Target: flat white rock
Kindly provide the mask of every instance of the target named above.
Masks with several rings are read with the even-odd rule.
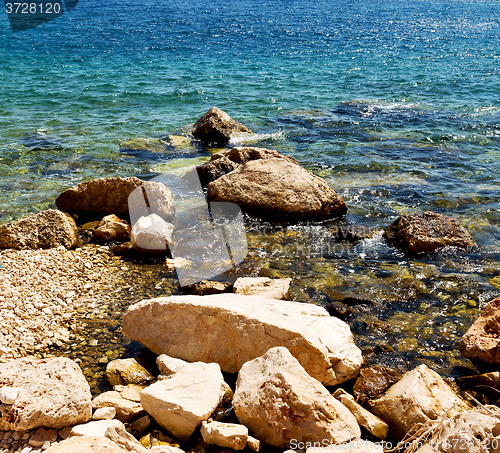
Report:
[[[229,387],[224,381],[220,368],[216,363],[192,363],[184,367],[174,375],[153,384],[141,391],[141,405],[155,420],[158,424],[170,432],[181,441],[187,441],[193,432],[199,428],[202,421],[207,420],[220,403]]]
[[[129,307],[123,319],[123,332],[129,337],[140,342],[157,354],[164,354],[191,362],[217,362],[223,371],[234,373],[239,371],[244,363],[262,355],[273,347],[282,346],[288,348],[310,375],[326,385],[334,385],[356,376],[362,363],[361,350],[355,345],[353,336],[348,325],[337,318],[330,316],[326,309],[312,304],[233,294],[220,294],[205,296],[171,296],[142,301]]]

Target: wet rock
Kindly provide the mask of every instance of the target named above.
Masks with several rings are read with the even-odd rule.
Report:
[[[60,194],[55,202],[59,209],[66,212],[87,216],[114,214],[118,216],[129,216],[129,196],[132,211],[135,217],[133,224],[140,217],[155,213],[167,221],[172,221],[175,214],[175,210],[170,190],[160,183],[156,182],[146,182],[134,177],[123,178],[119,177],[103,178],[81,183]]]
[[[323,180],[296,164],[281,158],[269,158],[250,161],[207,185],[208,200],[213,201],[231,202],[240,206],[243,210],[278,221],[290,219],[323,219],[343,216],[348,209],[341,197]]]
[[[166,139],[164,140],[167,144],[176,149],[181,150],[187,149],[188,150],[192,150],[193,146],[190,138],[186,136],[172,135],[168,135]]]
[[[392,386],[378,399],[369,401],[368,406],[370,410],[388,424],[390,434],[397,439],[402,439],[413,426],[418,423],[424,423],[430,420],[436,420],[447,413],[452,416],[470,409],[470,405],[459,397],[440,376],[425,365],[421,365],[415,369],[404,374],[401,380]]]
[[[114,241],[126,241],[130,239],[131,229],[129,224],[119,219],[116,215],[112,214],[104,217],[101,221],[98,226],[93,232],[93,236],[96,240],[107,243]]]
[[[37,213],[16,221],[0,225],[0,249],[46,249],[61,246],[61,245],[68,249],[74,248],[80,244],[80,240],[77,227],[73,218],[63,212],[52,209]]]
[[[216,363],[189,363],[170,377],[152,384],[141,392],[141,405],[155,420],[158,424],[170,432],[181,441],[187,441],[194,431],[198,429],[202,421],[207,420],[221,402],[229,386],[224,381],[220,368]]]
[[[480,366],[500,366],[500,297],[489,302],[485,307],[479,318],[474,322],[465,335],[461,339],[459,347],[461,354]]]
[[[392,385],[401,379],[401,374],[395,370],[379,366],[362,368],[356,381],[353,388],[353,392],[356,399],[360,401],[360,404],[365,404],[368,400],[376,398],[388,389]]]
[[[125,385],[129,384],[146,385],[156,378],[148,371],[134,358],[130,358],[128,359],[119,359],[109,362],[106,367],[106,376],[110,385]]]
[[[159,139],[149,138],[135,138],[126,142],[120,143],[120,148],[124,150],[143,150],[155,153],[165,153],[167,150],[164,144]]]
[[[0,430],[26,431],[42,427],[50,429],[58,429],[90,420],[92,414],[91,407],[91,395],[89,386],[79,366],[68,358],[51,358],[39,360],[31,358],[24,358],[9,361],[0,365],[0,387],[8,385],[19,389],[19,394],[14,403],[10,405],[0,404]]]
[[[360,437],[360,429],[353,415],[338,401],[315,379],[311,377],[285,347],[277,347],[271,349],[262,356],[244,364],[239,372],[233,402],[233,407],[238,420],[249,429],[252,436],[267,444],[280,448],[288,448],[292,439],[298,442],[330,441],[334,443],[348,441]]]
[[[456,220],[442,214],[426,211],[427,212],[401,216],[391,225],[384,232],[383,236],[389,243],[398,247],[407,252],[414,253],[420,253],[433,252],[440,248],[447,246],[452,246],[464,248],[475,245],[473,239],[464,227]]]
[[[124,427],[123,423],[117,420],[100,420],[98,421],[92,421],[87,423],[74,426],[71,432],[71,436],[82,436],[101,437],[105,437],[105,434],[108,428],[113,427]]]
[[[337,389],[333,394],[333,396],[346,406],[356,419],[359,425],[367,430],[370,434],[379,439],[384,439],[387,437],[388,429],[388,425],[380,419],[355,402],[354,397],[342,389]]]
[[[435,433],[430,442],[418,449],[416,453],[453,452],[485,452],[497,453],[500,449],[500,412],[497,407],[491,406],[488,409],[493,412],[493,416],[483,409],[479,409],[464,412],[444,421],[439,431]]]
[[[216,107],[212,107],[194,124],[192,133],[194,137],[208,144],[221,146],[227,144],[230,140],[232,133],[239,132],[251,133],[250,129],[238,122],[234,120],[225,112]]]
[[[233,290],[235,294],[254,295],[269,298],[285,300],[289,300],[290,296],[290,285],[293,279],[289,278],[273,279],[265,277],[239,277],[233,285]]]
[[[110,391],[102,393],[93,399],[92,404],[93,411],[100,408],[113,407],[116,411],[116,419],[122,422],[126,422],[145,412],[139,402],[123,398],[121,394],[117,391]]]
[[[123,331],[125,335],[142,343],[156,354],[165,354],[191,362],[199,361],[219,363],[223,371],[236,373],[245,362],[260,356],[275,346],[286,346],[311,376],[328,385],[334,385],[356,376],[362,362],[361,352],[355,344],[349,326],[341,320],[330,316],[324,308],[315,305],[233,294],[222,294],[209,296],[174,296],[142,301],[128,308],[123,320]]]
[[[239,424],[212,422],[208,423],[202,421],[201,432],[204,441],[208,444],[213,444],[225,448],[229,448],[233,450],[243,450],[247,444],[248,436],[248,430],[246,426]]]
[[[207,295],[219,294],[227,292],[229,287],[232,286],[228,283],[225,283],[214,281],[203,280],[203,281],[194,284],[189,287],[191,294],[196,295],[202,296]]]
[[[214,181],[222,176],[235,170],[243,164],[253,160],[276,158],[281,158],[295,164],[299,165],[297,161],[291,157],[282,155],[276,151],[264,148],[248,147],[236,147],[231,149],[222,151],[215,153],[211,156],[211,160],[202,165],[197,167],[198,176],[203,187],[206,187],[210,182]]]
[[[500,393],[500,372],[491,372],[483,374],[471,376],[468,376],[457,378],[457,382],[462,386],[469,388],[477,388],[479,391],[479,387],[492,388],[498,390]]]
[[[131,232],[131,241],[133,248],[141,252],[154,254],[161,253],[166,253],[173,241],[173,235],[175,231],[175,227],[171,224],[163,220],[162,218],[155,214],[152,214],[146,217],[141,217],[134,225]]]
[[[82,437],[78,436],[69,438],[60,443],[56,444],[45,450],[45,453],[98,453],[124,453],[124,450],[107,438],[101,437],[84,436]]]

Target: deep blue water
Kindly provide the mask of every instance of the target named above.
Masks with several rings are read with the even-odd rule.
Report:
[[[210,156],[201,146],[162,153],[120,150],[120,144],[138,138],[158,139],[169,134],[186,134],[190,125],[214,104],[258,133],[252,144],[273,148],[297,158],[303,165],[322,176],[344,197],[350,209],[346,222],[381,229],[401,214],[431,209],[458,218],[469,230],[478,244],[477,254],[464,258],[464,273],[473,273],[479,282],[467,297],[482,304],[499,289],[490,283],[500,272],[492,263],[497,261],[500,245],[500,1],[380,0],[342,1],[214,1],[109,1],[81,0],[75,9],[48,24],[13,35],[6,14],[0,16],[0,223],[51,206],[60,191],[79,182],[102,176],[136,176],[148,178],[166,171],[181,169]],[[383,267],[386,259],[404,261],[404,257],[380,255],[377,246],[360,273]],[[432,288],[429,299],[441,293],[439,285]],[[463,288],[450,307],[469,290]]]

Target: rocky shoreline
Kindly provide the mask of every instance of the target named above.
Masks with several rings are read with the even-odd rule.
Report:
[[[289,301],[291,279],[241,278],[226,283],[204,279],[176,289],[175,285],[159,289],[164,297],[135,299],[123,318],[119,307],[109,307],[111,322],[129,338],[140,342],[157,355],[156,364],[143,364],[134,359],[119,359],[118,349],[98,360],[106,369],[106,380],[113,389],[92,397],[89,378],[74,361],[60,357],[47,357],[46,350],[72,342],[77,347],[79,324],[74,320],[110,298],[106,293],[120,286],[135,265],[126,262],[127,257],[145,256],[144,260],[165,259],[164,274],[195,266],[200,244],[192,239],[176,241],[176,211],[169,188],[157,182],[145,182],[135,178],[106,178],[79,184],[61,194],[56,201],[59,210],[48,210],[0,227],[0,295],[0,313],[3,324],[0,339],[0,451],[28,453],[33,450],[85,452],[106,451],[216,453],[224,449],[257,451],[312,450],[329,446],[328,451],[389,451],[395,446],[401,451],[424,453],[435,447],[440,451],[500,451],[500,419],[498,406],[480,403],[475,398],[452,387],[424,364],[401,375],[387,368],[366,366],[348,324],[316,305]],[[236,203],[251,218],[271,218],[274,222],[313,221],[342,217],[348,210],[342,198],[321,179],[301,167],[294,159],[264,148],[238,147],[213,153],[211,160],[195,170],[210,202]],[[401,216],[382,234],[387,243],[410,255],[432,253],[447,246],[462,250],[474,248],[473,238],[456,220],[437,213],[425,212]],[[460,343],[460,351],[477,365],[495,370],[500,364],[497,351],[499,331],[497,299],[491,302]],[[193,135],[208,144],[225,145],[233,133],[246,134],[251,132],[214,107],[196,123]],[[500,379],[494,373],[463,380],[463,388],[476,388],[483,381],[500,393]],[[341,241],[358,242],[370,236],[343,232]],[[216,237],[201,243],[202,248],[216,254]],[[463,444],[449,447],[458,438]]]

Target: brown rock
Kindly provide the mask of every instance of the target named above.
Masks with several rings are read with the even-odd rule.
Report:
[[[123,178],[119,177],[110,178],[103,178],[81,183],[60,194],[56,201],[56,205],[60,210],[81,215],[105,215],[114,214],[118,216],[129,216],[129,198],[132,194],[131,200],[136,219],[154,212],[167,221],[172,221],[175,211],[170,191],[163,184],[156,182],[146,182],[134,177]]]
[[[236,169],[241,165],[253,160],[276,158],[282,158],[290,162],[298,164],[296,160],[290,157],[281,155],[277,151],[264,148],[250,147],[236,147],[231,149],[218,152],[213,154],[210,161],[198,167],[197,168],[200,181],[204,188],[211,182]]]
[[[452,246],[464,248],[474,245],[473,239],[464,227],[455,219],[450,218],[444,215],[428,211],[426,212],[401,216],[391,225],[384,232],[383,236],[389,243],[398,247],[407,252],[414,253],[420,253],[433,252],[440,248],[447,246]]]
[[[236,132],[242,132],[251,133],[250,129],[238,122],[234,120],[226,113],[216,107],[212,107],[193,126],[193,136],[208,144],[220,145],[224,145],[229,142],[231,135]]]
[[[225,283],[214,281],[203,280],[203,281],[193,284],[190,288],[191,294],[200,296],[205,295],[219,294],[227,292],[230,285],[229,283]]]
[[[500,366],[500,297],[489,302],[484,309],[479,318],[475,321],[461,340],[459,348],[462,355],[479,365]]]
[[[109,362],[106,367],[106,376],[110,385],[125,385],[130,384],[145,385],[153,381],[156,378],[134,358],[130,358],[126,359],[119,359]]]
[[[47,442],[52,443],[56,441],[58,436],[57,431],[53,430],[47,430],[40,428],[29,438],[28,444],[33,447],[40,447]]]
[[[104,217],[101,221],[97,229],[93,231],[94,238],[98,240],[103,242],[122,241],[126,241],[130,239],[131,227],[125,222],[119,219],[116,215],[112,214]]]
[[[354,395],[361,404],[365,404],[368,400],[376,398],[388,389],[392,385],[396,383],[401,377],[400,373],[391,369],[379,366],[362,368],[354,385],[353,390]]]
[[[347,208],[341,197],[322,179],[287,159],[273,157],[269,159],[262,159],[249,161],[230,173],[210,183],[207,188],[208,200],[213,201],[231,202],[240,206],[243,210],[278,221],[290,219],[323,219],[342,216],[346,213]]]
[[[78,246],[80,243],[78,232],[75,222],[72,217],[63,212],[52,209],[48,209],[19,220],[2,225],[0,225],[0,249],[46,249],[61,246],[61,245],[69,249]]]

